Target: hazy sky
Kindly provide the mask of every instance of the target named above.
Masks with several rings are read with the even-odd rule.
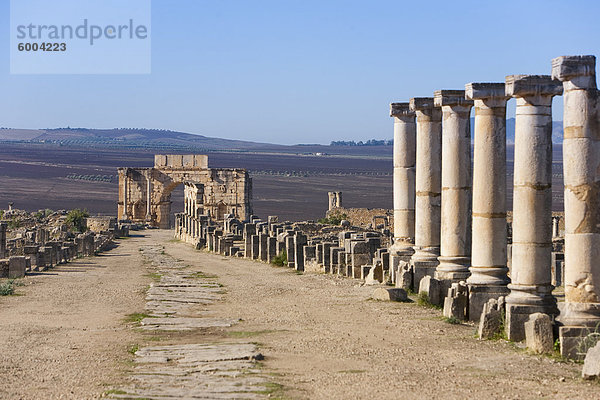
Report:
[[[560,55],[589,54],[600,56],[600,0],[411,1],[245,0],[152,0],[152,73],[148,75],[9,75],[9,31],[3,28],[0,38],[3,49],[0,76],[0,126],[28,128],[71,127],[109,128],[114,127],[141,127],[177,130],[209,136],[286,144],[299,143],[328,143],[332,140],[359,140],[392,138],[392,122],[388,115],[388,103],[418,96],[431,96],[435,89],[461,89],[465,83],[503,81],[508,74],[550,74],[552,58]],[[9,26],[9,0],[1,0],[0,26]],[[562,119],[561,100],[555,102],[555,119]]]

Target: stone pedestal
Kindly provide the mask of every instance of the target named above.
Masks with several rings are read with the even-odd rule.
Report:
[[[393,245],[388,249],[394,263],[401,261],[409,261],[413,251],[413,243],[415,231],[415,162],[416,142],[415,112],[411,111],[409,103],[391,103],[390,108],[390,116],[394,118],[394,148],[393,157],[394,173],[393,177],[394,211]]]
[[[442,183],[441,206],[441,242],[439,264],[436,269],[435,277],[440,281],[445,294],[452,282],[457,282],[468,279],[469,273],[471,246],[471,150],[470,111],[474,101],[465,99],[465,90],[441,90],[434,93],[435,105],[442,108],[443,119],[442,128]]]
[[[413,98],[410,102],[410,107],[416,114],[416,169],[415,192],[416,197],[415,204],[415,236],[414,253],[409,261],[413,267],[415,285],[425,276],[433,276],[438,263],[437,258],[439,256],[440,236],[441,188],[441,112],[439,108],[435,107],[433,98]]]
[[[473,169],[472,237],[477,239],[472,242],[470,276],[467,281],[469,289],[469,320],[478,322],[484,305],[492,298],[508,295],[507,256],[506,189],[506,96],[504,83],[471,83],[466,85],[466,98],[474,101],[475,109],[474,156]]]
[[[551,274],[552,242],[551,230],[552,176],[552,97],[562,93],[562,88],[548,76],[530,75],[515,75],[506,77],[506,94],[517,99],[515,138],[515,145],[512,259],[510,293],[506,299],[506,332],[510,340],[519,341],[526,339],[524,324],[532,313],[544,313],[554,317],[557,313],[556,302],[552,294]]]

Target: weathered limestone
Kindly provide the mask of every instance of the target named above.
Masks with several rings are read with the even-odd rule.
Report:
[[[447,318],[455,318],[459,320],[465,320],[467,312],[468,298],[468,292],[466,282],[454,282],[448,290],[448,293],[444,300],[443,315]]]
[[[13,279],[18,278],[22,278],[25,276],[26,268],[26,258],[23,256],[14,256],[9,258],[8,278]]]
[[[395,283],[396,287],[401,288],[408,290],[413,288],[413,274],[412,267],[409,263],[405,262],[400,262],[397,268],[396,277],[396,281]]]
[[[438,262],[440,239],[441,185],[441,147],[442,135],[441,112],[439,108],[435,107],[433,98],[412,98],[410,104],[411,110],[415,111],[416,119],[416,163],[415,192],[416,196],[415,205],[415,238],[414,253],[410,259],[413,266],[414,282],[420,282],[423,277],[428,275],[433,276]]]
[[[485,303],[479,320],[478,331],[478,335],[479,339],[490,339],[501,333],[502,318],[504,303],[504,298],[500,297],[498,300],[492,298]]]
[[[7,255],[6,250],[6,236],[7,224],[3,223],[0,223],[0,259],[4,259]]]
[[[589,349],[586,354],[582,371],[582,378],[588,380],[600,377],[600,341],[595,346]]]
[[[119,185],[122,191],[121,194],[122,201],[119,207],[122,210],[120,214],[120,219],[125,220],[129,220],[129,177],[128,168],[124,168],[119,171],[119,180],[124,183]]]
[[[146,179],[146,221],[151,222],[152,220],[152,212],[151,208],[152,200],[151,198],[152,194],[152,189],[151,174],[147,172]]]
[[[259,235],[251,235],[251,258],[256,260],[260,258],[260,246]]]
[[[475,111],[472,222],[472,237],[478,240],[472,241],[470,275],[467,281],[469,288],[469,319],[475,321],[479,319],[484,305],[491,298],[497,298],[508,294],[507,241],[506,202],[506,104],[505,83],[468,83],[465,88],[466,99],[474,101]]]
[[[571,331],[570,338],[578,329],[595,328],[600,322],[600,157],[600,94],[596,87],[595,56],[564,56],[552,60],[552,77],[563,82],[564,94],[564,135],[563,148],[565,227],[565,307],[561,311],[560,320],[564,326],[560,328],[561,344],[561,353],[567,356],[570,352],[566,333]]]
[[[399,288],[377,288],[374,292],[372,296],[373,299],[383,301],[396,301],[403,302],[408,300],[407,292],[403,289]]]
[[[435,278],[443,282],[442,289],[447,289],[451,283],[467,279],[469,275],[471,244],[471,153],[470,111],[474,101],[465,99],[465,90],[439,90],[434,93],[435,105],[442,108],[443,119],[442,128],[442,169],[441,222],[441,242],[439,262],[435,274]]]
[[[277,238],[275,237],[268,237],[267,240],[267,262],[270,264],[277,255]]]
[[[135,222],[148,222],[152,225],[165,229],[170,228],[171,193],[179,185],[185,182],[192,182],[204,185],[204,196],[202,204],[206,214],[217,220],[222,220],[226,214],[231,214],[240,220],[248,220],[252,212],[251,200],[252,182],[246,170],[242,169],[214,169],[208,168],[208,155],[155,155],[155,164],[153,168],[119,168],[119,190],[118,213],[119,219],[128,219]]]
[[[342,202],[342,192],[328,192],[329,205],[328,210],[331,211],[336,208],[341,208],[343,203]]]
[[[506,299],[506,332],[510,340],[520,341],[525,339],[524,324],[532,313],[544,313],[554,317],[557,313],[556,302],[552,294],[551,274],[552,242],[551,230],[552,176],[552,116],[551,111],[552,97],[561,94],[562,88],[548,76],[530,75],[515,75],[506,77],[506,94],[517,99],[515,139],[514,184],[512,262],[510,292]]]
[[[262,233],[260,234],[259,235],[259,259],[265,263],[268,259],[268,247],[267,249],[268,243],[268,235]]]
[[[428,275],[423,277],[419,283],[419,288],[418,295],[426,294],[430,303],[435,305],[440,304],[442,300],[441,293],[440,282],[436,279]]]
[[[285,237],[285,245],[287,257],[287,266],[291,268],[296,268],[295,257],[295,240],[293,235],[289,235]]]
[[[308,244],[307,236],[301,232],[297,232],[294,237],[295,261],[295,269],[298,271],[304,271],[305,267],[304,260],[304,247]]]
[[[394,118],[394,134],[393,169],[394,219],[393,244],[389,249],[392,259],[392,266],[398,265],[399,260],[408,261],[414,252],[412,247],[415,233],[415,179],[416,137],[415,114],[410,108],[409,103],[391,103],[390,108],[390,116]]]
[[[547,314],[539,313],[534,313],[529,316],[529,320],[524,324],[525,328],[526,344],[528,349],[533,352],[542,354],[545,353],[551,353],[554,347],[553,328],[552,320]]]

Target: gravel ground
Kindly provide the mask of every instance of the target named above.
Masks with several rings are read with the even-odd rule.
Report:
[[[87,399],[100,397],[108,386],[121,381],[129,367],[127,362],[131,355],[126,351],[133,342],[134,331],[123,321],[126,315],[144,307],[143,292],[151,280],[147,277],[137,248],[144,238],[131,238],[123,241],[120,246],[98,257],[86,258],[22,279],[24,286],[16,288],[18,296],[0,298],[0,320],[3,324],[0,339],[0,399]]]
[[[232,259],[193,250],[190,246],[172,241],[169,231],[147,231],[144,237],[125,240],[111,252],[25,279],[25,286],[18,288],[19,296],[0,299],[0,318],[4,328],[0,343],[0,398],[46,399],[61,398],[85,399],[98,397],[109,388],[121,385],[130,378],[132,357],[126,350],[134,343],[142,345],[159,341],[161,345],[187,343],[254,342],[264,355],[263,370],[275,382],[272,396],[313,399],[422,398],[467,399],[479,397],[493,399],[600,399],[600,383],[581,381],[579,364],[557,362],[548,357],[530,355],[510,344],[500,341],[479,341],[474,338],[475,327],[467,325],[451,325],[441,321],[440,312],[408,303],[387,303],[370,300],[374,287],[363,287],[355,280],[315,274],[298,275],[290,270],[252,261]],[[216,278],[225,292],[222,300],[210,306],[215,317],[242,320],[231,327],[203,329],[187,333],[143,332],[124,322],[125,315],[144,310],[144,292],[151,279],[138,250],[141,245],[163,244],[167,254]]]

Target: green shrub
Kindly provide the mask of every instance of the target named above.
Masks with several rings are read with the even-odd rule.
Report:
[[[288,265],[287,254],[285,249],[284,249],[275,257],[271,260],[271,264],[278,266],[286,266]]]
[[[14,294],[14,287],[12,279],[4,282],[0,283],[0,296],[9,296]]]
[[[86,222],[86,218],[90,216],[87,210],[73,209],[67,214],[66,223],[69,228],[73,231],[82,233],[87,230]]]
[[[322,224],[333,225],[340,225],[342,220],[346,220],[348,218],[347,214],[343,213],[344,214],[339,214],[331,215],[328,217],[319,219],[317,222]]]

